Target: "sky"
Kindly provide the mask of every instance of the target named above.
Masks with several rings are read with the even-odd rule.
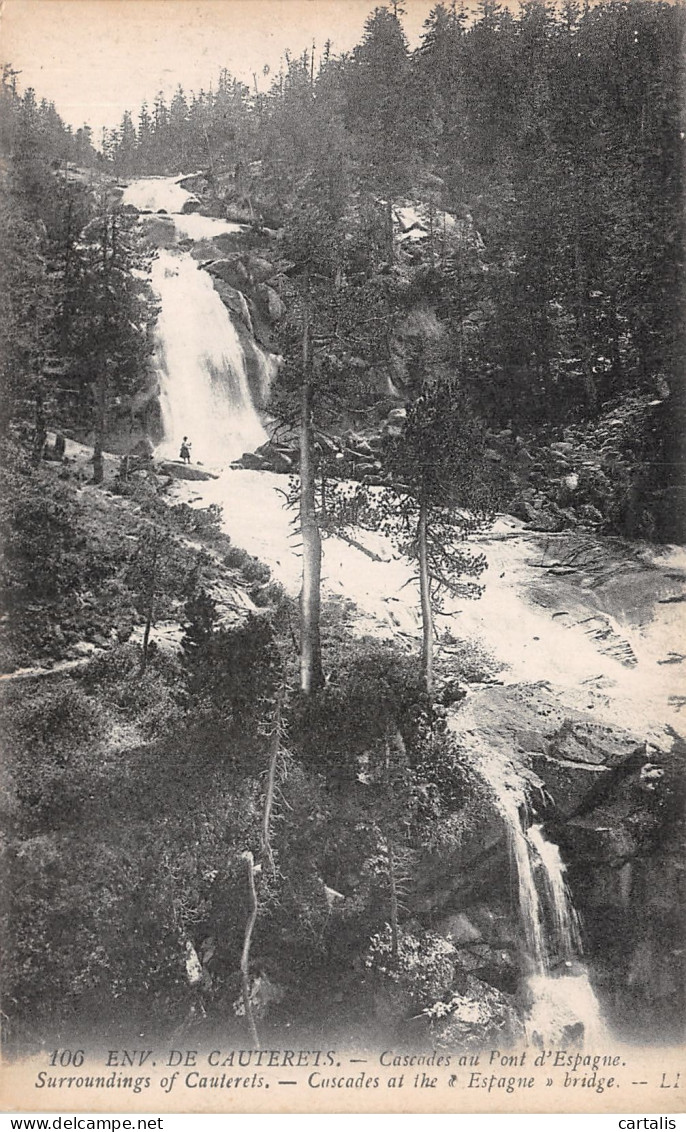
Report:
[[[256,72],[259,89],[266,90],[287,48],[296,55],[315,43],[317,54],[329,38],[335,52],[350,50],[360,40],[366,17],[379,0],[2,0],[0,11],[0,57],[21,73],[18,80],[21,91],[32,85],[38,96],[53,101],[62,117],[76,127],[87,121],[99,142],[101,127],[117,125],[125,108],[136,112],[145,98],[150,104],[161,89],[168,98],[180,83],[186,91],[208,88],[223,67],[251,86]],[[419,41],[423,24],[435,0],[404,0],[403,24],[412,47]],[[265,64],[271,73],[263,74]]]

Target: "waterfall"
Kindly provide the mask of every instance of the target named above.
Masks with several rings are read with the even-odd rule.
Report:
[[[160,406],[164,436],[157,453],[177,459],[184,435],[192,441],[193,458],[205,464],[223,465],[260,445],[268,438],[252,401],[245,357],[238,332],[211,279],[184,247],[159,248],[152,266],[151,284],[161,304],[156,327],[155,361],[160,385]],[[184,203],[191,195],[173,178],[151,178],[133,182],[124,193],[124,202],[140,209],[166,210],[178,238],[205,238],[240,230],[241,226],[209,217],[181,214]],[[264,370],[269,373],[269,362],[265,357]]]
[[[566,867],[561,858],[559,847],[545,837],[542,826],[533,824],[525,833],[534,858],[540,863],[540,873],[543,886],[545,903],[550,917],[550,934],[555,941],[559,960],[569,961],[581,954],[582,948],[579,918],[572,901],[566,879]]]
[[[606,1032],[599,1005],[583,962],[580,924],[566,880],[566,869],[558,846],[546,837],[540,824],[531,824],[531,809],[525,781],[512,764],[493,757],[482,760],[479,770],[492,792],[496,808],[504,822],[512,864],[512,876],[516,892],[516,907],[524,941],[524,948],[530,968],[525,987],[528,1009],[525,1025],[529,1039],[539,1044],[564,1043],[572,1039],[589,1044],[602,1039]]]
[[[158,370],[160,377],[160,398],[164,436],[161,454],[177,457],[182,437],[187,434],[193,442],[194,457],[210,463],[226,463],[263,443],[266,435],[253,405],[246,372],[245,359],[238,334],[208,274],[185,252],[160,250],[153,265],[152,284],[161,302],[156,332]]]
[[[163,210],[169,213],[180,213],[184,205],[192,195],[179,184],[183,177],[175,178],[171,177],[150,177],[136,179],[126,188],[123,198],[123,204],[132,206],[141,211],[148,211],[155,212]]]

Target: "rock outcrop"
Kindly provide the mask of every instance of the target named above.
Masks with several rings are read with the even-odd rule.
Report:
[[[239,319],[251,335],[254,333],[250,310],[243,292],[224,281],[219,275],[213,279],[214,286],[227,309]]]
[[[219,478],[216,474],[208,471],[194,464],[186,464],[179,461],[165,461],[159,464],[159,471],[176,479],[195,481],[204,481]]]
[[[452,721],[451,728],[463,749],[476,755],[483,751],[502,753],[502,757],[534,772],[543,785],[548,802],[545,808],[549,820],[567,819],[591,807],[605,796],[619,768],[639,766],[649,761],[644,737],[629,730],[623,730],[599,722],[589,714],[563,704],[550,686],[543,683],[534,685],[493,686],[472,692]]]
[[[541,822],[563,853],[575,905],[585,926],[586,948],[595,984],[611,1021],[626,1035],[651,1030],[676,1039],[685,1004],[682,962],[686,839],[685,822],[686,746],[674,736],[658,748],[635,731],[602,724],[589,714],[562,704],[550,686],[543,684],[484,688],[471,694],[450,722],[464,757],[478,768],[481,761],[495,758],[511,764],[518,775],[529,776],[529,797],[534,821]],[[433,871],[433,888],[423,880],[423,905],[459,909],[461,916],[445,914],[441,925],[474,935],[472,900],[487,891],[491,894],[490,910],[497,909],[503,874],[510,875],[506,844],[493,825],[478,832],[484,848],[477,853],[468,838],[448,873]]]

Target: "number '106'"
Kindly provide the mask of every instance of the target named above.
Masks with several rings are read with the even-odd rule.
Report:
[[[74,1067],[80,1067],[84,1062],[84,1050],[79,1050],[73,1051],[66,1049],[53,1051],[50,1058],[50,1065],[53,1066],[59,1065],[63,1067],[73,1066]]]

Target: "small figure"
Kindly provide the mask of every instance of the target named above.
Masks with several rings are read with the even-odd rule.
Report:
[[[188,437],[184,437],[182,443],[180,451],[180,459],[189,465],[191,461],[191,443]]]

